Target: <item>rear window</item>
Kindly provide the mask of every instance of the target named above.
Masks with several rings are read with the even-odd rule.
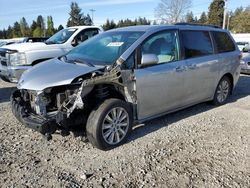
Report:
[[[217,49],[218,53],[230,52],[235,50],[235,46],[234,43],[230,37],[226,32],[212,32],[212,34],[214,38],[215,42],[215,46]]]
[[[186,59],[190,58],[203,56],[213,54],[213,48],[209,33],[210,32],[204,31],[181,31],[182,40],[184,48],[185,53],[185,57]]]

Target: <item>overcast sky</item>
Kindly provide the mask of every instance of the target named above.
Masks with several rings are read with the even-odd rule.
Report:
[[[0,0],[0,29],[6,28],[10,25],[13,25],[14,21],[19,21],[23,17],[25,17],[29,24],[40,15],[46,17],[49,15],[53,16],[55,27],[58,27],[59,24],[66,25],[69,16],[68,14],[70,10],[70,3],[73,0],[41,0],[37,1],[33,0]],[[89,13],[91,16],[90,9],[95,9],[96,11],[94,14],[94,21],[95,25],[101,25],[105,22],[107,18],[115,20],[115,21],[128,18],[130,19],[134,19],[140,16],[145,17],[151,20],[155,20],[154,9],[161,0],[75,0],[79,5],[82,10],[85,14]],[[190,9],[194,14],[195,16],[199,16],[203,11],[207,11],[210,4],[213,0],[193,0],[192,6]],[[230,10],[234,10],[236,8],[241,6],[245,7],[250,5],[250,0],[228,0],[228,5]]]

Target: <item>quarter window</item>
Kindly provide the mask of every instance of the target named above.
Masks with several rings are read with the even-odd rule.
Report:
[[[217,49],[218,53],[221,53],[233,51],[235,50],[235,46],[234,43],[227,33],[223,32],[212,32],[213,38],[214,36],[215,44],[215,45]]]
[[[210,37],[209,32],[203,31],[181,31],[182,40],[186,59],[191,58],[203,56],[213,54],[213,50],[212,43]]]
[[[166,31],[157,34],[151,37],[144,42],[142,46],[142,55],[145,54],[155,54],[158,58],[159,59],[158,63],[166,63],[178,60],[178,38],[177,31]]]

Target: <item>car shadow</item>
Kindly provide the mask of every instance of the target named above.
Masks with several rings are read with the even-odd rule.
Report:
[[[172,124],[176,122],[195,115],[206,112],[207,111],[216,108],[216,107],[209,103],[202,103],[197,105],[169,114],[153,120],[148,121],[143,124],[135,126],[133,131],[131,135],[128,140],[128,142],[130,142],[137,139],[141,137],[143,137],[164,127],[170,126]],[[246,97],[250,94],[250,76],[246,75],[241,75],[241,76],[235,89],[232,96],[230,98],[228,102],[231,103],[235,102],[240,99]]]
[[[13,91],[16,90],[16,87],[7,87],[5,88],[0,88],[0,103],[9,102],[10,101],[10,97]]]

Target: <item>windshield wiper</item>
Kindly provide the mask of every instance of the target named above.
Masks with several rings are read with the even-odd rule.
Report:
[[[95,67],[94,64],[84,61],[80,59],[72,59],[68,60],[66,56],[66,55],[62,56],[61,55],[60,60],[62,60],[64,62],[74,64],[78,63],[83,64],[85,64],[89,66],[90,67]]]
[[[91,67],[95,67],[94,64],[90,63],[86,61],[84,61],[80,59],[75,59],[74,62],[76,63],[80,63],[85,64]]]

